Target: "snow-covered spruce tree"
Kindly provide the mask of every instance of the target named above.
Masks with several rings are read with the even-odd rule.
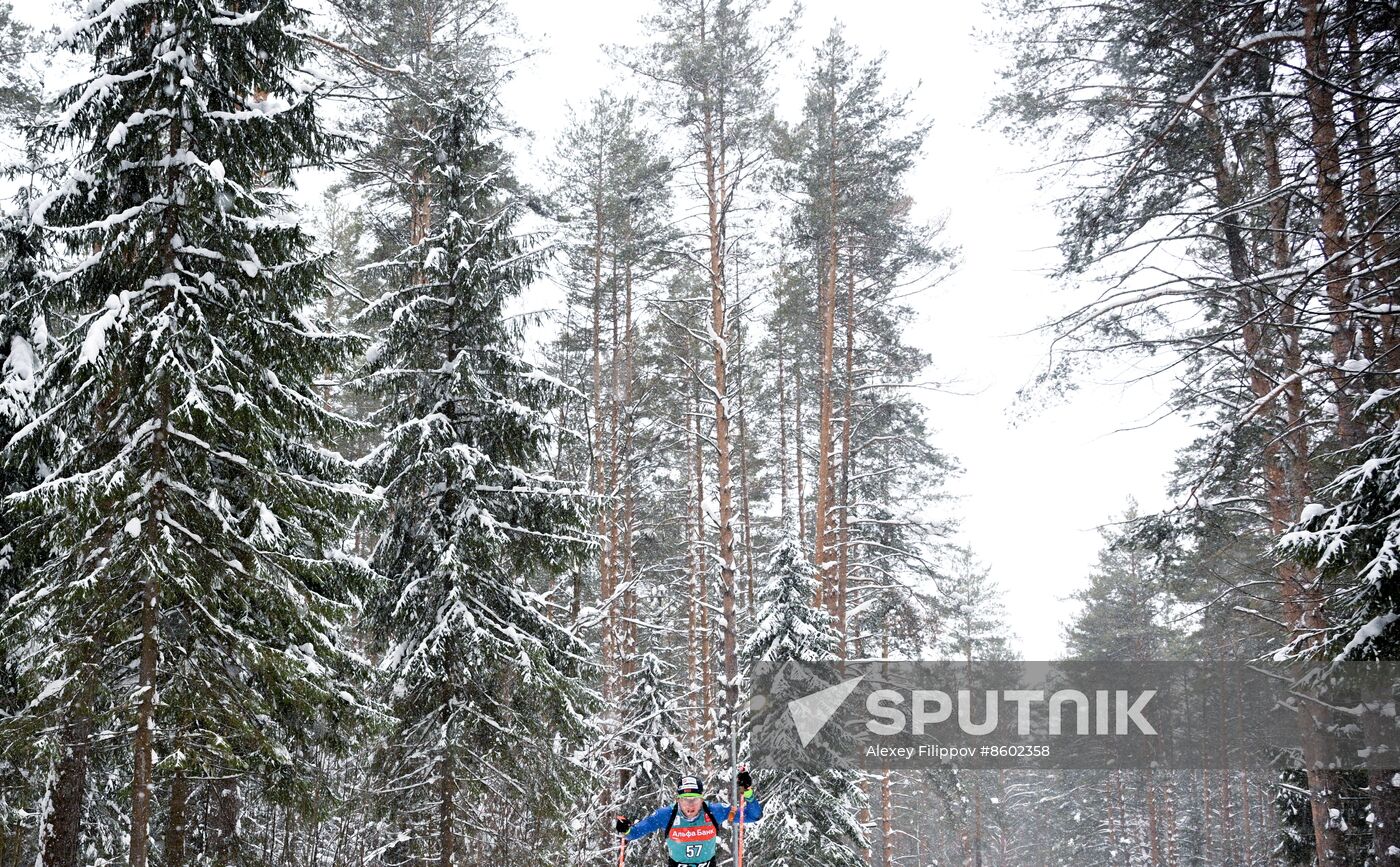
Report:
[[[1214,801],[1217,796],[1209,789],[1196,798],[1182,798],[1179,793],[1190,790],[1197,778],[1196,772],[1068,769],[1042,774],[1043,785],[1055,787],[1056,825],[1067,830],[1045,838],[1059,854],[1087,862],[1165,863],[1170,853],[1189,847],[1206,821],[1198,811],[1202,801]],[[1141,521],[1135,502],[1130,500],[1118,527],[1102,530],[1102,550],[1083,587],[1072,595],[1081,608],[1063,630],[1067,658],[1075,661],[1130,660],[1153,661],[1183,657],[1180,649],[1187,636],[1163,622],[1167,604],[1164,569],[1153,560],[1154,549],[1143,543],[1134,531]],[[1240,841],[1247,840],[1252,829],[1248,824],[1233,831]],[[1241,806],[1231,803],[1224,807],[1238,812]],[[1264,840],[1250,841],[1263,848]]]
[[[31,486],[40,467],[32,461],[20,462],[9,457],[3,449],[13,435],[32,419],[32,399],[47,341],[47,327],[35,301],[39,252],[36,234],[29,224],[25,190],[0,214],[0,522],[0,601],[16,593],[42,551],[29,549],[13,538],[14,523],[22,517],[4,504],[7,495]],[[8,725],[36,695],[38,687],[20,662],[27,629],[5,630],[0,619],[0,854],[0,859],[35,860],[27,842],[33,839],[34,815],[30,811],[46,770],[42,746],[32,731]],[[19,125],[32,123],[38,105],[39,83],[23,61],[39,46],[32,29],[16,19],[12,4],[0,2],[0,135],[16,135]],[[0,170],[20,175],[32,165],[31,154],[22,152],[18,159],[4,157]]]
[[[397,258],[401,281],[365,310],[360,319],[379,332],[355,383],[382,401],[372,419],[384,429],[384,440],[362,460],[368,478],[383,490],[382,533],[371,560],[383,583],[369,604],[369,628],[382,653],[395,723],[375,764],[388,794],[384,808],[409,839],[385,856],[387,864],[426,860],[448,865],[460,862],[469,836],[492,863],[506,863],[510,849],[527,843],[503,829],[520,828],[535,858],[563,857],[555,817],[579,796],[579,775],[565,753],[583,735],[587,698],[579,682],[584,646],[552,619],[532,583],[567,567],[587,552],[580,540],[586,521],[577,497],[542,470],[552,430],[548,414],[562,387],[522,359],[519,322],[506,317],[505,305],[532,281],[538,259],[513,232],[522,205],[510,192],[505,153],[488,139],[489,105],[472,91],[440,104],[424,124],[440,158],[433,168],[433,225]],[[482,815],[488,816],[493,847],[488,850]]]
[[[668,678],[667,671],[670,666],[653,653],[647,652],[638,657],[630,691],[621,702],[621,724],[618,740],[618,778],[620,782],[616,802],[624,807],[650,805],[667,801],[674,797],[676,778],[695,769],[695,760],[679,738],[685,727],[684,714],[675,695],[679,690]]]
[[[35,254],[34,233],[28,229],[28,220],[9,215],[0,229],[0,253],[6,262],[0,277],[0,448],[32,418],[32,397],[37,384],[40,360],[47,346],[46,324],[33,303]],[[0,838],[9,852],[28,836],[27,821],[38,788],[46,783],[42,777],[44,747],[33,728],[23,724],[23,710],[37,695],[38,687],[21,662],[29,631],[16,623],[17,628],[0,628]],[[15,539],[14,526],[24,517],[4,504],[4,497],[33,485],[38,467],[8,459],[0,449],[0,599],[8,599],[24,587],[25,577],[43,554]]]
[[[787,532],[770,558],[758,595],[759,608],[753,630],[746,642],[745,653],[748,661],[820,661],[834,658],[834,635],[828,614],[814,607],[816,572],[804,554],[795,533]]]
[[[1086,586],[1074,593],[1072,598],[1081,606],[1078,615],[1064,628],[1064,639],[1068,658],[1079,660],[1132,660],[1155,661],[1170,658],[1167,654],[1183,638],[1162,623],[1166,604],[1161,575],[1154,569],[1150,551],[1135,543],[1126,531],[1102,531],[1103,543],[1095,568],[1089,574]],[[1121,520],[1130,527],[1139,518],[1136,503],[1130,502]]]
[[[855,867],[866,864],[863,853],[868,844],[858,818],[866,800],[855,771],[831,770],[813,774],[798,768],[756,768],[755,781],[765,801],[766,819],[747,831],[747,857],[770,867]],[[756,623],[743,651],[747,663],[817,662],[835,659],[839,640],[828,612],[812,605],[817,590],[818,574],[803,553],[794,531],[788,531],[771,556],[758,589]]]
[[[0,595],[0,599],[7,599],[23,586],[23,576],[27,573],[37,552],[25,550],[13,528],[24,516],[5,501],[9,495],[30,488],[37,479],[40,464],[22,460],[18,454],[3,448],[17,433],[34,419],[33,400],[40,376],[40,361],[48,347],[48,328],[36,298],[39,287],[36,272],[39,250],[36,236],[27,218],[9,214],[0,219],[0,340]],[[0,638],[23,639],[22,635],[0,632]],[[0,639],[0,659],[4,659],[6,644]]]
[[[936,647],[945,657],[967,663],[1006,660],[1015,658],[1009,646],[1003,592],[986,567],[978,563],[972,551],[965,547],[953,547],[951,551],[951,572],[938,601],[938,617],[942,627]]]
[[[1330,613],[1327,632],[1314,638],[1309,650],[1318,657],[1347,660],[1394,659],[1400,655],[1400,520],[1395,509],[1400,503],[1400,428],[1390,419],[1374,425],[1380,432],[1347,454],[1348,464],[1320,494],[1320,503],[1308,505],[1294,528],[1279,541],[1280,549],[1332,579],[1334,609]]]
[[[590,863],[612,860],[616,855],[616,841],[608,835],[601,833],[597,817],[624,814],[636,819],[658,805],[674,799],[676,782],[682,774],[698,772],[699,759],[683,742],[687,719],[682,686],[673,681],[670,671],[678,666],[663,661],[656,653],[646,651],[632,661],[636,671],[629,676],[630,690],[618,698],[615,735],[602,732],[596,760],[602,769],[596,774],[605,783],[598,788],[595,801],[570,823],[578,849]],[[658,838],[631,844],[629,850],[660,853],[663,846]]]
[[[1400,427],[1396,426],[1393,389],[1376,392],[1376,403],[1363,418],[1377,433],[1346,454],[1347,464],[1319,494],[1322,503],[1308,504],[1293,529],[1282,537],[1278,546],[1308,570],[1315,570],[1332,595],[1328,629],[1310,642],[1298,640],[1287,651],[1310,659],[1346,661],[1393,660],[1400,656],[1400,517]],[[1400,769],[1380,767],[1368,770],[1365,793],[1371,800],[1372,851],[1376,854],[1400,850],[1400,828],[1386,818],[1400,813]],[[1363,723],[1376,743],[1392,742],[1394,733],[1384,733],[1379,727],[1395,725],[1393,710],[1388,718],[1381,707],[1363,716]]]
[[[338,625],[369,573],[336,549],[346,522],[366,498],[348,462],[322,445],[348,426],[313,394],[313,377],[342,362],[354,342],[323,329],[306,312],[322,291],[323,264],[298,226],[285,220],[281,193],[296,167],[325,162],[334,143],[321,131],[310,81],[300,72],[306,12],[287,1],[270,0],[241,13],[211,1],[93,2],[67,33],[65,46],[92,62],[89,75],[58,98],[56,115],[36,133],[38,147],[72,155],[66,179],[31,208],[32,223],[65,260],[45,275],[41,300],[56,342],[35,397],[36,421],[10,443],[19,459],[38,456],[51,460],[43,480],[9,501],[48,518],[22,527],[24,544],[42,544],[50,553],[9,605],[6,617],[30,627],[38,676],[50,685],[26,712],[59,724],[90,723],[106,748],[119,744],[129,757],[129,786],[123,793],[129,867],[147,867],[156,817],[165,817],[162,860],[171,867],[187,856],[184,818],[194,797],[218,798],[228,821],[217,861],[232,861],[240,778],[271,788],[290,804],[306,797],[317,764],[298,760],[312,746],[333,746],[357,711],[352,674],[360,666],[338,641]],[[110,695],[110,714],[93,698]]]

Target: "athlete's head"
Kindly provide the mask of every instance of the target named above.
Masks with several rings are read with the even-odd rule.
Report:
[[[677,797],[681,812],[688,819],[692,819],[699,815],[704,803],[703,788],[698,777],[691,775],[686,775],[680,778],[677,788]]]

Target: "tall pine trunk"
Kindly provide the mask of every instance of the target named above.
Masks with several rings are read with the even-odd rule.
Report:
[[[804,444],[802,365],[800,355],[795,361],[793,366],[794,436],[795,488],[795,502],[799,539],[805,543],[807,536],[806,509],[805,504],[806,500]],[[820,605],[820,599],[816,599],[815,604]]]
[[[746,383],[744,372],[744,349],[742,319],[745,312],[744,297],[739,291],[738,271],[736,262],[735,290],[736,298],[733,315],[735,353],[739,472],[740,509],[743,527],[743,541],[745,565],[745,609],[752,615],[754,607],[755,580],[753,527],[748,466],[748,447],[747,417],[745,397]]]
[[[1336,427],[1339,448],[1347,449],[1359,441],[1352,375],[1347,369],[1354,347],[1346,216],[1332,85],[1328,81],[1331,71],[1326,29],[1326,12],[1318,0],[1301,0],[1305,67],[1309,75],[1304,87],[1310,117],[1325,278],[1331,332],[1330,336],[1332,397],[1337,412]],[[1342,781],[1338,772],[1317,766],[1323,722],[1320,712],[1310,704],[1299,719],[1308,771],[1318,867],[1342,865],[1345,851],[1342,833],[1327,804],[1340,797]],[[1317,636],[1325,624],[1321,591],[1314,580],[1288,596],[1286,611],[1289,622],[1305,636]]]
[[[627,587],[624,597],[624,611],[627,615],[623,625],[624,633],[624,674],[629,677],[636,672],[638,644],[638,595],[633,583],[636,576],[634,541],[636,510],[635,484],[633,479],[635,464],[633,459],[635,410],[634,403],[635,369],[634,344],[632,258],[629,254],[625,267],[624,280],[625,291],[624,306],[623,348],[624,383],[622,399],[625,407],[621,448],[624,477],[621,486],[623,492],[622,515],[623,534],[621,548],[621,579]],[[627,228],[628,250],[632,249],[631,221],[629,213]]]
[[[780,483],[780,517],[785,530],[791,516],[790,507],[790,473],[788,457],[787,414],[787,389],[785,371],[785,349],[782,323],[780,319],[776,325],[775,345],[777,357],[778,427],[779,445],[778,452]]]
[[[854,339],[856,324],[855,320],[854,267],[855,258],[852,253],[847,278],[843,405],[841,436],[841,499],[839,510],[836,597],[836,626],[840,637],[839,650],[842,659],[848,657],[849,635],[847,616],[849,599],[850,545],[849,514],[852,502],[851,480],[854,457],[852,446],[854,375]]]
[[[1357,165],[1357,231],[1364,240],[1360,253],[1366,266],[1360,279],[1366,288],[1359,302],[1383,305],[1378,337],[1368,318],[1366,356],[1370,366],[1368,372],[1381,368],[1382,359],[1393,358],[1395,326],[1394,307],[1388,303],[1381,264],[1387,259],[1381,214],[1382,202],[1375,163],[1370,99],[1362,73],[1362,48],[1357,21],[1361,14],[1357,0],[1347,0],[1345,15],[1351,85],[1350,103],[1355,141],[1355,158]],[[1370,798],[1372,856],[1377,864],[1400,863],[1400,788],[1394,784],[1400,776],[1400,767],[1393,765],[1367,769],[1367,793]],[[1377,713],[1366,713],[1362,719],[1368,742],[1373,748],[1385,743],[1382,718]],[[1368,388],[1383,387],[1374,377]]]
[[[820,323],[820,368],[818,386],[819,407],[816,500],[814,519],[814,562],[819,574],[817,605],[824,605],[834,617],[837,613],[832,562],[831,515],[834,497],[833,391],[835,316],[840,241],[836,217],[839,192],[836,153],[836,99],[833,85],[827,89],[829,102],[828,123],[829,141],[827,190],[828,206],[825,268],[818,285],[818,315]]]
[[[729,397],[727,389],[728,319],[725,290],[724,248],[725,234],[721,209],[727,200],[722,130],[725,120],[722,110],[717,110],[708,87],[703,94],[703,131],[709,243],[710,320],[713,363],[713,388],[718,516],[718,546],[723,624],[723,663],[727,726],[734,727],[738,703],[737,633],[735,604],[736,588],[733,487],[731,459]],[[705,43],[706,35],[702,26],[701,43]]]
[[[611,698],[613,682],[613,618],[611,602],[612,584],[610,573],[611,553],[608,545],[609,533],[605,466],[604,421],[602,386],[602,295],[604,246],[603,173],[601,147],[594,191],[594,216],[595,222],[594,243],[591,251],[593,268],[591,350],[591,408],[593,415],[590,440],[592,489],[598,503],[595,531],[602,547],[598,559],[600,601],[607,613],[602,626],[601,649],[604,698]]]

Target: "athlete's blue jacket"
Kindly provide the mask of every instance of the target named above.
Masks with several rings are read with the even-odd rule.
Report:
[[[702,814],[697,814],[695,822],[688,822],[676,804],[667,804],[634,825],[625,836],[627,840],[634,841],[658,831],[665,831],[671,820],[672,811],[676,810],[676,819],[667,842],[668,851],[672,860],[682,864],[704,864],[715,856],[717,839],[709,818]],[[759,820],[763,814],[762,803],[750,797],[744,801],[743,820],[745,824]],[[705,809],[714,820],[714,824],[722,824],[728,819],[730,806],[716,802],[706,802]],[[689,829],[694,829],[697,833],[689,837],[684,834]]]

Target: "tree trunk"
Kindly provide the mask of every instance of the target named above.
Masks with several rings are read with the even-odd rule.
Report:
[[[183,867],[186,860],[187,820],[187,811],[189,791],[189,782],[183,768],[178,768],[171,779],[168,812],[166,822],[163,867]]]
[[[709,275],[711,295],[710,321],[713,362],[713,386],[718,512],[718,544],[723,622],[723,657],[727,722],[733,729],[738,702],[737,632],[735,604],[736,586],[734,536],[733,482],[731,476],[731,458],[729,398],[727,387],[728,320],[723,253],[725,230],[721,208],[727,197],[724,189],[723,136],[716,136],[716,126],[722,129],[726,119],[722,112],[717,114],[707,86],[701,94],[703,107],[703,134],[709,241]],[[706,43],[706,34],[702,25],[701,44]]]
[[[1369,99],[1361,65],[1363,51],[1357,21],[1361,13],[1356,0],[1347,0],[1346,30],[1352,91],[1351,102],[1357,169],[1358,231],[1365,240],[1360,252],[1365,263],[1361,280],[1369,288],[1359,300],[1366,303],[1386,302],[1386,285],[1378,272],[1386,258],[1385,240],[1381,225],[1381,199],[1376,171]],[[1367,784],[1372,822],[1372,856],[1377,865],[1400,864],[1400,792],[1393,783],[1400,775],[1400,767],[1368,767]],[[1379,345],[1367,345],[1368,372],[1371,376],[1370,387],[1382,386],[1372,372],[1390,355],[1395,329],[1393,309],[1387,304],[1381,317]],[[1368,743],[1373,749],[1385,743],[1374,714],[1366,714]],[[1367,335],[1374,335],[1374,329],[1368,328]]]
[[[883,845],[882,850],[882,867],[895,867],[893,827],[892,791],[890,769],[886,766],[883,770],[881,792],[881,820]]]
[[[1286,299],[1278,313],[1284,345],[1283,370],[1277,377],[1289,384],[1281,391],[1285,403],[1284,438],[1268,437],[1261,460],[1272,535],[1280,535],[1290,524],[1306,496],[1306,429],[1303,425],[1301,359],[1292,306]],[[1253,273],[1235,216],[1222,220],[1231,275],[1237,283],[1237,310],[1246,356],[1250,361],[1250,388],[1257,400],[1275,400],[1273,380],[1269,377],[1270,354],[1259,322],[1273,317],[1259,316],[1252,298]],[[1350,316],[1346,309],[1346,287],[1328,266],[1328,290],[1332,313],[1333,383],[1338,405],[1338,429],[1344,443],[1354,436],[1353,405],[1348,402],[1349,385],[1343,365],[1351,353]],[[1331,867],[1342,850],[1339,830],[1331,826],[1331,812],[1340,808],[1337,774],[1326,769],[1308,769],[1318,867]],[[1285,602],[1285,619],[1296,632],[1314,634],[1321,623],[1321,605],[1307,571],[1290,561],[1281,561],[1276,567]],[[1218,202],[1227,215],[1239,202],[1238,190],[1225,153],[1225,134],[1207,90],[1202,103],[1211,140]],[[1280,198],[1270,203],[1275,269],[1285,269],[1289,261],[1286,201]],[[1265,103],[1264,152],[1271,189],[1279,189],[1282,179],[1278,161],[1276,125],[1272,121],[1272,102]],[[1307,713],[1299,718],[1305,752],[1317,752],[1315,721]],[[1320,167],[1319,188],[1322,199],[1338,195],[1341,189],[1322,191],[1333,183],[1323,178]],[[1258,412],[1265,421],[1278,415],[1271,401]],[[1290,461],[1283,462],[1281,452],[1284,441],[1294,446]],[[1328,142],[1328,135],[1314,133],[1315,147]],[[1222,806],[1227,827],[1230,821],[1228,800]],[[1335,156],[1335,129],[1329,143]],[[1234,844],[1226,828],[1225,843]],[[1330,94],[1325,101],[1329,119]],[[1344,236],[1331,242],[1345,244]],[[1332,234],[1325,224],[1324,237]],[[1324,206],[1324,224],[1329,222]]]
[[[439,867],[453,867],[456,858],[457,842],[454,825],[456,780],[453,758],[453,739],[450,732],[451,720],[451,694],[445,678],[440,689],[440,721],[442,742],[437,771],[439,803]]]
[[[833,405],[832,382],[834,362],[835,304],[838,274],[839,237],[836,216],[839,191],[836,167],[836,99],[833,85],[828,92],[830,149],[828,159],[828,194],[827,260],[824,274],[819,282],[817,304],[820,323],[819,430],[816,505],[814,517],[814,564],[818,571],[819,580],[816,603],[825,606],[832,615],[836,616],[834,578],[830,567],[832,546],[830,523],[834,497],[833,438]]]
[[[49,809],[39,840],[42,867],[77,867],[81,862],[81,834],[91,746],[92,726],[87,700],[78,703],[72,710],[72,716],[64,731],[64,752],[58,764],[49,795]]]
[[[633,277],[630,257],[625,272],[625,317],[623,338],[625,371],[623,400],[626,408],[622,448],[626,467],[623,485],[624,495],[622,521],[624,529],[622,543],[622,579],[628,588],[624,598],[624,610],[628,615],[625,624],[625,674],[629,676],[635,673],[638,644],[638,627],[637,594],[633,584],[636,575],[634,541],[636,509],[635,485],[633,479],[635,464],[633,456],[635,425],[634,389],[635,381],[635,341],[633,318]],[[629,242],[631,229],[629,214]]]
[[[785,349],[782,323],[780,319],[776,325],[775,345],[777,354],[777,369],[779,456],[780,488],[780,517],[785,532],[790,518],[790,487],[787,445],[787,402],[785,372]]]
[[[607,495],[604,456],[604,415],[602,389],[602,267],[604,248],[604,219],[601,186],[603,182],[602,151],[600,147],[598,171],[594,193],[594,212],[595,226],[592,252],[593,268],[591,351],[591,407],[593,414],[590,443],[592,478],[592,490],[598,502],[595,531],[602,547],[598,559],[600,601],[606,612],[600,639],[603,679],[602,690],[605,701],[612,697],[612,686],[614,681],[611,596],[613,588],[609,571],[611,556],[608,544],[608,507],[604,499]]]
[[[1166,862],[1163,857],[1160,831],[1159,826],[1159,810],[1152,769],[1148,768],[1145,772],[1143,782],[1146,793],[1148,826],[1147,830],[1149,855],[1151,867],[1165,867]]]
[[[852,501],[851,482],[853,455],[852,444],[855,312],[854,299],[854,258],[852,254],[847,276],[843,409],[841,441],[841,501],[839,509],[837,578],[836,593],[836,625],[839,636],[839,655],[844,660],[848,655],[849,633],[847,620],[850,552],[849,512]]]
[[[1207,864],[1211,863],[1211,852],[1213,820],[1210,807],[1211,805],[1209,781],[1209,771],[1202,769],[1199,775],[1199,782],[1202,801],[1201,808],[1202,856]]]
[[[607,572],[612,585],[611,596],[615,596],[622,583],[620,579],[623,554],[620,550],[621,520],[621,505],[619,499],[621,484],[620,386],[621,362],[620,317],[616,260],[614,259],[614,278],[611,282],[609,312],[611,336],[608,406],[607,497],[604,507],[607,523]],[[612,643],[614,666],[611,676],[615,680],[624,673],[628,664],[623,649],[625,641],[625,600],[614,600],[609,606],[608,624]],[[623,270],[628,270],[625,260]]]
[[[976,867],[982,867],[983,863],[982,849],[983,843],[983,828],[982,805],[978,772],[973,771],[973,805],[974,817],[971,842],[972,850],[972,864]]]
[[[1304,86],[1312,128],[1311,141],[1315,163],[1322,248],[1331,330],[1330,346],[1332,359],[1329,371],[1332,380],[1339,448],[1347,449],[1359,441],[1351,373],[1345,368],[1353,353],[1353,343],[1346,213],[1344,205],[1341,170],[1325,23],[1325,13],[1317,0],[1300,0],[1299,6],[1303,16],[1303,41],[1305,65],[1309,75]],[[1315,765],[1321,733],[1319,712],[1310,705],[1300,717],[1312,799],[1318,867],[1341,865],[1344,854],[1342,835],[1329,813],[1328,804],[1340,796],[1340,775]],[[1289,598],[1289,621],[1306,635],[1317,636],[1323,626],[1321,590],[1313,580]]]
[[[795,362],[793,367],[794,385],[794,450],[796,483],[795,494],[795,505],[798,525],[799,541],[805,543],[807,536],[805,502],[804,446],[802,368],[800,356]]]
[[[1304,86],[1311,122],[1311,142],[1316,167],[1316,181],[1328,306],[1330,311],[1333,397],[1337,410],[1337,429],[1340,447],[1347,448],[1359,442],[1352,374],[1344,367],[1353,355],[1354,343],[1350,288],[1351,270],[1348,255],[1347,222],[1333,92],[1329,79],[1332,71],[1326,32],[1326,12],[1318,0],[1299,0],[1303,17],[1303,41],[1306,70],[1309,74]]]
[[[217,781],[215,796],[215,810],[213,818],[212,838],[213,862],[217,867],[227,867],[238,862],[240,854],[239,816],[240,810],[239,780],[236,776]],[[290,864],[290,843],[284,846],[284,856]],[[285,825],[289,831],[292,822],[287,821]]]
[[[1166,783],[1163,794],[1162,825],[1165,830],[1165,864],[1175,866],[1178,862],[1178,842],[1175,817],[1175,788],[1176,772],[1169,772],[1166,778]]]
[[[129,856],[129,867],[146,867],[149,854],[149,833],[153,781],[154,736],[156,700],[158,579],[149,569],[142,582],[141,629],[138,663],[138,702],[133,741],[132,799]]]
[[[1238,849],[1238,836],[1235,826],[1235,815],[1231,783],[1232,771],[1222,769],[1219,773],[1220,784],[1221,824],[1221,837],[1225,844],[1224,853],[1227,863],[1238,863],[1237,855]]]
[[[698,610],[701,678],[701,737],[708,743],[712,740],[714,722],[713,703],[712,649],[711,644],[708,597],[709,558],[706,551],[705,500],[702,456],[703,438],[700,398],[697,393],[693,414],[695,433],[694,471],[696,483],[696,520],[697,534],[696,557],[697,583],[693,585],[696,595],[693,601],[693,607]],[[704,752],[704,761],[708,763],[709,750]]]
[[[735,291],[736,301],[733,317],[735,351],[738,439],[740,507],[743,529],[746,610],[752,614],[754,607],[754,549],[747,455],[748,450],[747,415],[745,408],[744,348],[742,322],[744,311],[744,298],[739,289],[739,281],[736,261]]]
[[[687,488],[685,520],[688,544],[687,556],[688,586],[692,591],[699,586],[704,565],[703,546],[703,510],[699,504],[702,500],[699,475],[701,463],[698,413],[695,408],[695,397],[689,400],[690,419],[685,424],[691,459],[687,463]],[[700,606],[693,597],[687,608],[687,648],[688,683],[691,688],[699,687],[702,699],[690,716],[690,738],[692,751],[698,748],[704,719],[704,688],[699,679],[699,665],[701,657],[700,636],[697,623]],[[694,496],[696,505],[692,508],[690,496]]]

